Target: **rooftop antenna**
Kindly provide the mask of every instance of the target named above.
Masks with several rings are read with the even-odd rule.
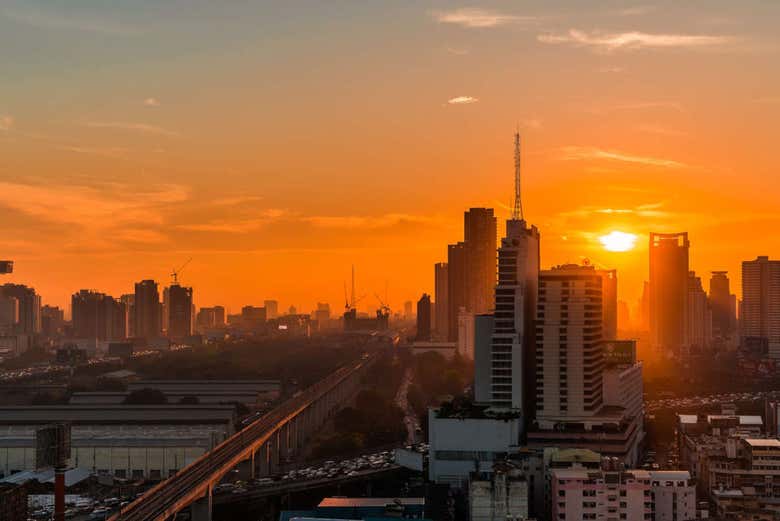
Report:
[[[521,166],[520,143],[520,139],[519,128],[515,135],[515,192],[515,196],[512,217],[513,220],[524,220],[521,199]]]

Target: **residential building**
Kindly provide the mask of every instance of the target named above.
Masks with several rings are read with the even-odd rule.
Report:
[[[771,260],[766,256],[760,256],[752,261],[743,261],[742,266],[742,304],[740,316],[742,346],[759,345],[772,359],[780,359],[780,260]]]
[[[709,298],[710,308],[712,312],[712,336],[722,345],[731,342],[735,335],[736,329],[736,296],[730,292],[730,282],[726,271],[712,271],[709,287]]]
[[[41,332],[41,318],[40,314],[41,306],[41,299],[34,289],[23,285],[8,283],[0,286],[0,296],[7,299],[12,298],[17,301],[18,317],[15,328],[15,333],[23,335],[35,335]]]
[[[178,284],[174,284],[166,288],[168,305],[168,326],[167,333],[169,338],[178,341],[182,341],[192,335],[192,326],[193,292],[191,287],[184,287]]]
[[[601,470],[575,469],[552,469],[552,520],[609,520],[644,521],[650,519],[657,521],[682,521],[696,519],[696,489],[688,471],[664,471],[624,470],[617,465],[606,463]]]
[[[82,290],[72,295],[71,303],[72,325],[72,334],[73,338],[88,340],[93,339],[101,341],[106,340],[120,340],[126,338],[126,312],[124,303],[108,295],[90,290]]]
[[[162,312],[158,284],[153,280],[144,280],[135,284],[134,305],[134,329],[135,337],[143,338],[147,340],[151,340],[160,337],[162,333]]]

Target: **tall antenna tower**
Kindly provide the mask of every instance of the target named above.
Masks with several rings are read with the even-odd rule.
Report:
[[[515,134],[515,196],[512,217],[513,220],[524,220],[521,199],[521,166],[520,143],[520,135],[518,131]]]

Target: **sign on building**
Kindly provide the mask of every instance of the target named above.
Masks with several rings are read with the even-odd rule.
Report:
[[[66,462],[71,456],[71,429],[70,424],[64,424],[53,424],[44,426],[36,431],[36,468],[57,467],[64,466]]]
[[[628,365],[633,365],[636,361],[636,340],[611,340],[604,342],[604,357],[607,366]]]
[[[0,274],[8,274],[13,272],[13,261],[0,261]]]

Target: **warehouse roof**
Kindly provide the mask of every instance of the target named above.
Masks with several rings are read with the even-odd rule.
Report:
[[[156,405],[72,405],[33,406],[0,407],[0,424],[45,424],[57,422],[69,422],[73,424],[118,424],[127,423],[150,424],[190,424],[227,423],[235,421],[235,408],[230,405],[184,405],[178,404]]]

